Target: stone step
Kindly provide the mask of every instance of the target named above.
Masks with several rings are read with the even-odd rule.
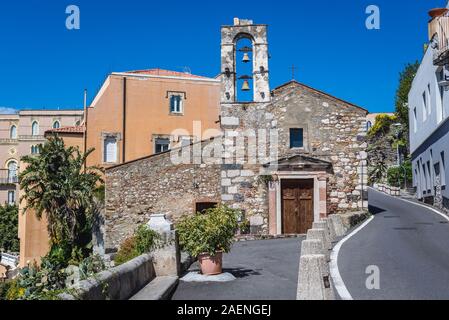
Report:
[[[161,276],[154,279],[146,286],[136,294],[129,300],[168,300],[179,282],[179,278],[174,276]]]

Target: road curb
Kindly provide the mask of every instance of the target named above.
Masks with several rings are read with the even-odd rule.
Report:
[[[344,243],[354,236],[369,224],[374,218],[372,215],[370,218],[346,236],[336,244],[331,253],[330,258],[330,273],[335,289],[342,300],[353,300],[353,299],[344,282],[340,274],[338,267],[338,258],[339,252]]]

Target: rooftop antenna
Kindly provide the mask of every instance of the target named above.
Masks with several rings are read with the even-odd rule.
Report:
[[[85,123],[86,118],[87,106],[87,89],[85,89],[84,92],[84,101],[83,108],[84,112],[83,117],[83,122]]]
[[[192,74],[190,67],[186,66],[183,67],[183,72],[188,74]]]

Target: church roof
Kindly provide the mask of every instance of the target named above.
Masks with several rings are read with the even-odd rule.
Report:
[[[275,94],[281,91],[286,88],[291,87],[299,87],[307,90],[320,95],[326,96],[326,97],[331,99],[363,110],[367,112],[368,114],[368,110],[362,107],[342,99],[336,97],[323,91],[316,89],[305,84],[299,82],[295,80],[291,80],[286,83],[279,86],[272,90],[273,94]]]

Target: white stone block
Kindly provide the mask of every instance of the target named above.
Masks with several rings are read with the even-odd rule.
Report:
[[[173,227],[173,224],[168,220],[166,218],[165,214],[154,214],[150,216],[150,220],[147,224],[150,229],[156,231],[156,232],[161,234],[163,233],[167,233],[171,231]]]
[[[238,189],[237,186],[233,186],[228,188],[228,193],[231,194],[236,194],[238,193]]]
[[[301,243],[301,256],[310,255],[325,254],[324,248],[323,247],[323,243],[319,240],[303,240]]]
[[[234,196],[233,195],[223,194],[221,198],[222,198],[222,201],[230,201],[234,200]]]
[[[328,217],[328,219],[330,231],[331,234],[335,234],[336,237],[340,237],[344,235],[346,233],[341,216],[337,214],[333,214]]]
[[[242,170],[240,173],[241,176],[244,177],[253,177],[255,175],[253,171],[249,170]]]
[[[230,178],[233,178],[239,176],[240,176],[241,172],[240,170],[230,170],[227,172],[227,176]]]
[[[231,179],[229,179],[225,178],[227,179],[222,179],[221,181],[221,185],[224,187],[233,185],[231,183]]]
[[[222,117],[221,120],[221,124],[225,126],[239,126],[240,122],[240,120],[238,118],[234,117]]]
[[[329,268],[326,262],[326,259],[324,255],[305,255],[300,258],[299,270],[298,285],[297,300],[302,300],[304,301],[309,300],[331,300],[335,299],[330,280]]]

